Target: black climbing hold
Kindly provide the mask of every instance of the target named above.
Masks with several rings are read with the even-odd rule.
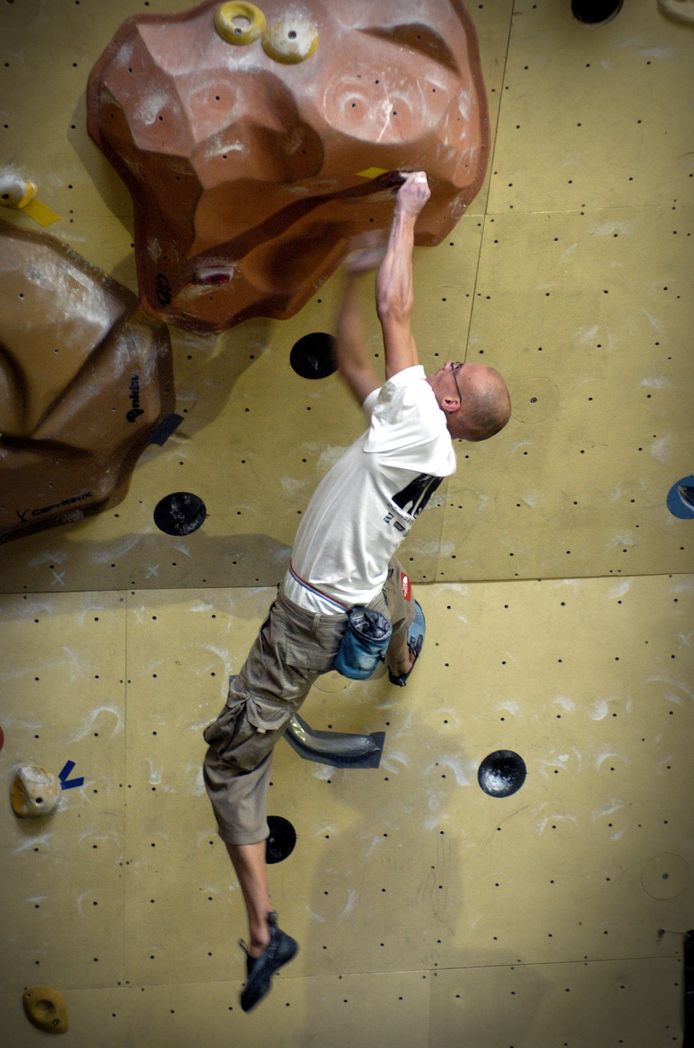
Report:
[[[334,373],[338,369],[335,357],[335,340],[332,335],[321,332],[315,332],[304,336],[295,343],[290,354],[290,364],[294,371],[303,378],[310,379],[322,379]]]
[[[573,16],[578,20],[585,23],[595,25],[604,23],[615,17],[622,8],[623,0],[572,0],[571,7]]]
[[[493,797],[507,797],[518,791],[524,783],[526,776],[526,767],[524,761],[517,753],[507,750],[500,750],[492,753],[485,758],[478,769],[478,782],[483,791]]]
[[[166,534],[178,536],[187,535],[197,530],[204,523],[207,513],[204,501],[194,494],[186,492],[177,492],[166,496],[160,500],[154,511],[154,521],[158,528]]]
[[[270,864],[279,863],[288,857],[294,849],[297,837],[293,825],[287,820],[278,816],[268,816],[267,820],[270,833],[266,843],[266,862]]]

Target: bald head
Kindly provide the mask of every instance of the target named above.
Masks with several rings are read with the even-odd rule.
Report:
[[[510,396],[504,379],[495,368],[480,363],[469,363],[453,367],[449,363],[430,376],[428,380],[437,398],[439,405],[446,415],[448,429],[452,437],[475,442],[487,439],[499,432],[508,422],[511,412]]]
[[[465,439],[473,441],[485,440],[499,432],[507,423],[510,417],[511,409],[510,397],[505,381],[497,370],[486,365],[471,363],[463,366],[459,371],[457,376],[462,400],[459,414],[467,431]]]

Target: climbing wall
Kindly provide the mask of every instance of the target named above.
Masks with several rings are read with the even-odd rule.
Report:
[[[419,522],[403,552],[429,620],[426,649],[407,689],[394,691],[382,677],[360,686],[331,673],[318,683],[302,712],[315,730],[387,733],[380,768],[354,771],[303,761],[283,742],[276,752],[269,813],[292,822],[298,841],[288,858],[270,867],[275,905],[302,948],[256,1013],[241,1014],[243,906],[201,784],[202,731],[224,702],[226,677],[240,666],[284,569],[295,526],[316,482],[362,425],[337,376],[307,379],[291,367],[292,348],[304,335],[331,331],[341,281],[336,273],[288,320],[252,319],[216,336],[170,329],[180,427],[162,446],[151,445],[136,467],[126,499],[110,511],[0,546],[0,771],[4,777],[1,1026],[12,1048],[45,1042],[22,1011],[24,988],[50,985],[65,997],[71,1025],[63,1040],[80,1048],[205,1044],[435,1048],[663,1048],[683,1043],[684,934],[694,927],[692,797],[694,556],[684,488],[692,487],[691,366],[692,174],[693,31],[661,14],[655,0],[631,0],[611,22],[591,28],[572,17],[570,0],[497,0],[472,4],[490,113],[491,157],[486,182],[462,220],[438,246],[417,249],[415,332],[427,370],[449,359],[488,360],[507,376],[514,403],[513,421],[494,441],[458,448],[459,470]],[[58,217],[46,230],[132,291],[137,291],[131,196],[86,133],[86,85],[91,67],[128,14],[186,11],[178,0],[106,5],[94,0],[3,0],[0,8],[1,156],[38,184],[38,200]],[[49,818],[18,820],[9,804],[9,784],[18,763],[40,764],[59,778],[61,803]],[[488,795],[477,782],[483,760],[499,750],[520,755],[528,775],[511,797]],[[163,499],[188,492],[188,532],[155,511]],[[31,215],[7,208],[1,217],[20,229],[40,229]],[[380,364],[376,318],[368,330]]]

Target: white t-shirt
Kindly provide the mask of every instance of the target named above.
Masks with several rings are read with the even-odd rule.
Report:
[[[343,605],[367,604],[381,591],[391,558],[443,478],[456,470],[456,459],[446,421],[420,364],[399,372],[366,398],[363,407],[370,420],[369,429],[348,448],[319,484],[311,500],[297,532],[292,557],[293,572]],[[339,614],[342,610],[306,588],[288,572],[282,588],[288,599],[311,611]]]

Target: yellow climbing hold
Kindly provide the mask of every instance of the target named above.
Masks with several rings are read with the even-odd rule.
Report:
[[[36,196],[37,190],[36,184],[23,178],[10,168],[0,170],[0,205],[22,209]]]
[[[317,50],[319,39],[317,29],[310,21],[300,17],[286,18],[275,21],[268,26],[263,34],[262,43],[263,48],[267,55],[276,61],[287,64],[298,64],[309,58]]]
[[[24,208],[36,197],[37,187],[35,183],[26,181],[23,194],[17,205],[18,208]]]
[[[66,1033],[69,1027],[69,1022],[67,1005],[63,996],[59,991],[47,986],[35,986],[27,989],[23,995],[23,1006],[28,1019],[35,1026],[47,1033]]]
[[[235,45],[246,45],[255,41],[263,32],[266,26],[266,20],[262,10],[252,3],[242,2],[227,2],[220,5],[215,12],[214,21],[215,27],[219,35],[228,42]]]
[[[0,170],[0,205],[22,211],[42,226],[50,225],[61,217],[36,198],[37,190],[37,185],[19,175],[10,168]]]

